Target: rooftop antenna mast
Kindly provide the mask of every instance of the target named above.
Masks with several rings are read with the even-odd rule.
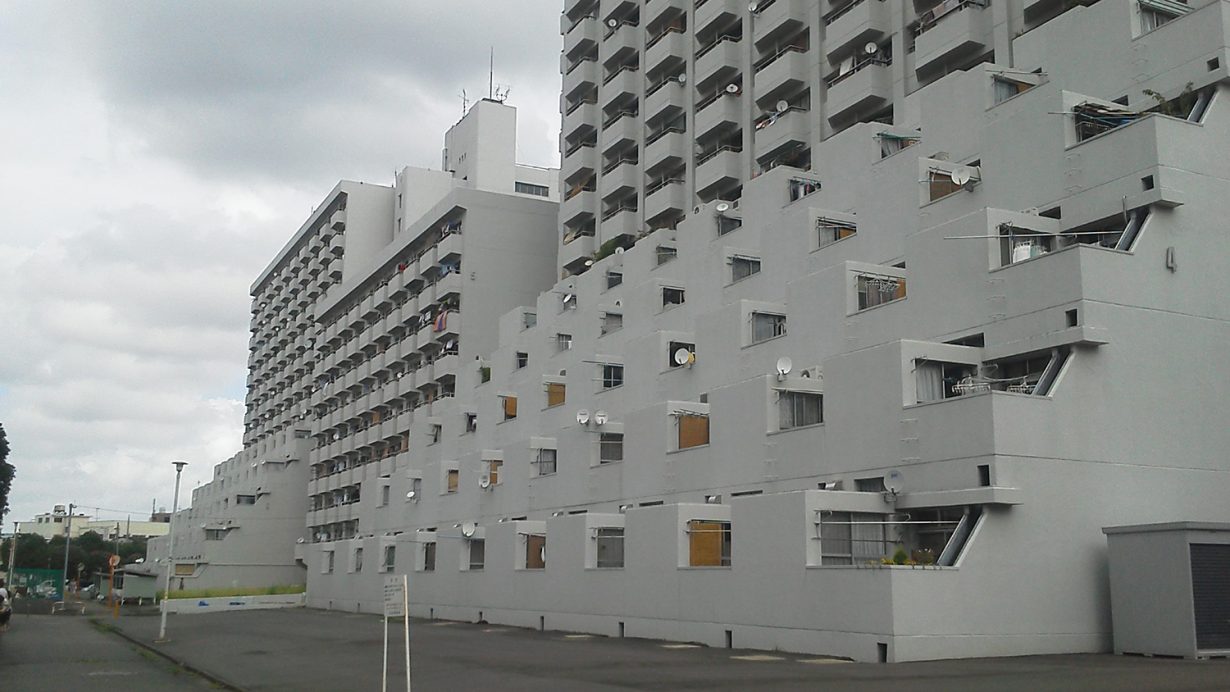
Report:
[[[463,103],[462,114],[464,116],[468,110],[468,97],[465,89],[462,89],[460,95]]]
[[[490,46],[489,69],[489,99],[494,99],[494,83],[493,79],[494,71],[494,47]]]

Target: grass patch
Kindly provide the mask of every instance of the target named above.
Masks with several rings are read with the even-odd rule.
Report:
[[[188,590],[172,591],[169,598],[173,600],[178,599],[221,598],[226,597],[299,594],[304,593],[306,589],[305,585],[276,585],[271,587],[192,589]]]

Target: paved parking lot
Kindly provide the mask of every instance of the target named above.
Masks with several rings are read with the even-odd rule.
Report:
[[[475,624],[416,620],[411,623],[413,687],[416,692],[471,690],[549,691],[662,690],[821,690],[838,692],[993,691],[1224,691],[1230,688],[1230,660],[1190,661],[1102,655],[1049,656],[892,664],[859,664],[801,655],[756,651],[717,649],[638,639],[618,639]],[[286,610],[172,616],[168,629],[173,641],[158,649],[243,690],[285,691],[378,689],[380,684],[382,628],[379,617],[302,609]],[[151,643],[157,633],[157,617],[122,617],[117,623],[126,636]],[[394,681],[404,680],[399,629],[391,629],[391,673]]]

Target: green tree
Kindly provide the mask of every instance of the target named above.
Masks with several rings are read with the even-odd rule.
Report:
[[[15,467],[6,461],[10,450],[3,424],[0,424],[0,526],[8,510],[8,498],[15,472]]]
[[[46,568],[50,551],[47,539],[37,534],[20,534],[18,538],[15,566],[30,568]],[[64,545],[61,540],[60,546]]]

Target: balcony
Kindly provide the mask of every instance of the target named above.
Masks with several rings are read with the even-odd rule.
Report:
[[[601,182],[602,198],[603,202],[609,202],[613,199],[625,197],[635,193],[639,179],[637,162],[631,161],[623,161],[602,176]]]
[[[992,11],[978,0],[966,0],[955,8],[936,16],[938,7],[923,14],[920,18],[921,23],[915,45],[915,70],[920,74],[942,71],[946,68],[957,67],[961,61],[985,52],[991,44]]]
[[[648,222],[652,224],[656,219],[667,217],[677,217],[683,214],[689,207],[687,203],[684,181],[680,179],[668,179],[646,190],[645,215]]]
[[[600,120],[599,112],[595,101],[583,101],[577,103],[564,113],[562,124],[562,132],[565,138],[575,141],[589,130],[596,128]]]
[[[627,112],[603,128],[600,136],[601,148],[604,156],[610,156],[617,152],[634,147],[638,139],[640,125],[637,115]]]
[[[693,33],[698,36],[703,35],[717,28],[723,28],[739,19],[747,6],[742,0],[708,0],[695,8]]]
[[[744,102],[741,94],[728,92],[721,90],[706,103],[702,101],[698,106],[695,116],[695,136],[697,140],[703,140],[738,128],[743,118]]]
[[[560,265],[572,273],[579,273],[585,269],[587,261],[591,261],[596,249],[596,244],[594,236],[578,236],[561,246],[559,250]]]
[[[683,112],[685,97],[685,86],[672,78],[654,87],[646,95],[643,112],[646,121],[653,122],[672,117]]]
[[[891,14],[888,3],[878,0],[851,0],[825,16],[826,32],[825,46],[828,59],[832,62],[836,56],[856,50],[868,42],[877,42],[892,31]]]
[[[690,2],[686,0],[648,0],[642,12],[646,26],[658,25],[663,20],[684,15]]]
[[[755,101],[762,108],[767,108],[784,95],[797,91],[807,83],[809,72],[808,58],[810,54],[805,49],[789,46],[777,53],[758,63],[754,77]]]
[[[573,60],[581,54],[593,49],[600,39],[600,24],[596,17],[590,16],[585,16],[580,19],[567,30],[564,36],[564,55]]]
[[[638,212],[634,207],[626,206],[610,210],[604,213],[600,228],[601,237],[595,242],[602,243],[623,236],[636,237],[638,228],[637,223]]]
[[[597,203],[597,193],[592,189],[579,189],[574,193],[570,191],[569,196],[561,202],[560,211],[560,219],[563,224],[570,225],[575,225],[583,221],[588,217],[593,218]]]
[[[565,181],[575,181],[593,176],[597,168],[597,153],[593,144],[587,144],[579,147],[566,155],[561,166],[561,175]]]
[[[644,163],[646,173],[652,175],[664,168],[676,167],[682,164],[687,151],[687,137],[680,128],[670,128],[650,137],[646,142]]]
[[[615,63],[620,63],[636,53],[638,43],[639,31],[637,26],[622,20],[615,28],[605,27],[604,36],[599,48],[600,61],[606,68],[611,69]]]
[[[655,39],[646,49],[644,59],[644,70],[648,73],[656,72],[663,68],[675,66],[675,71],[680,72],[684,70],[689,43],[688,37],[680,30],[672,29]]]
[[[694,82],[701,93],[722,89],[728,84],[734,82],[741,70],[742,60],[740,39],[735,37],[725,37],[701,50],[696,57],[694,71]],[[717,0],[710,0],[711,4]]]
[[[439,240],[434,247],[434,263],[439,264],[454,264],[461,259],[463,239],[461,235],[457,233],[450,233]]]
[[[792,149],[807,145],[810,140],[810,112],[805,110],[791,109],[760,125],[755,133],[755,151],[757,161],[774,158]]]
[[[618,71],[606,77],[600,89],[600,102],[604,111],[610,110],[613,104],[630,101],[635,101],[639,93],[640,83],[640,74],[636,68],[625,66]]]
[[[831,123],[855,118],[860,115],[876,111],[892,99],[892,78],[890,65],[868,61],[846,74],[829,81],[827,95],[827,115]]]
[[[442,384],[447,384],[455,381],[459,362],[459,355],[454,353],[440,357],[434,363],[434,380]]]
[[[562,92],[567,100],[575,100],[582,97],[582,95],[591,93],[599,84],[599,70],[597,62],[591,59],[586,59],[571,66],[565,73],[563,77]]]
[[[740,150],[732,148],[722,148],[698,158],[695,176],[697,195],[704,197],[738,184],[742,179],[742,154]]]
[[[787,36],[800,30],[808,20],[809,6],[815,7],[817,3],[800,0],[773,0],[767,7],[756,12],[753,17],[754,43],[758,50],[762,50]],[[761,0],[760,5],[766,5],[765,0]]]

